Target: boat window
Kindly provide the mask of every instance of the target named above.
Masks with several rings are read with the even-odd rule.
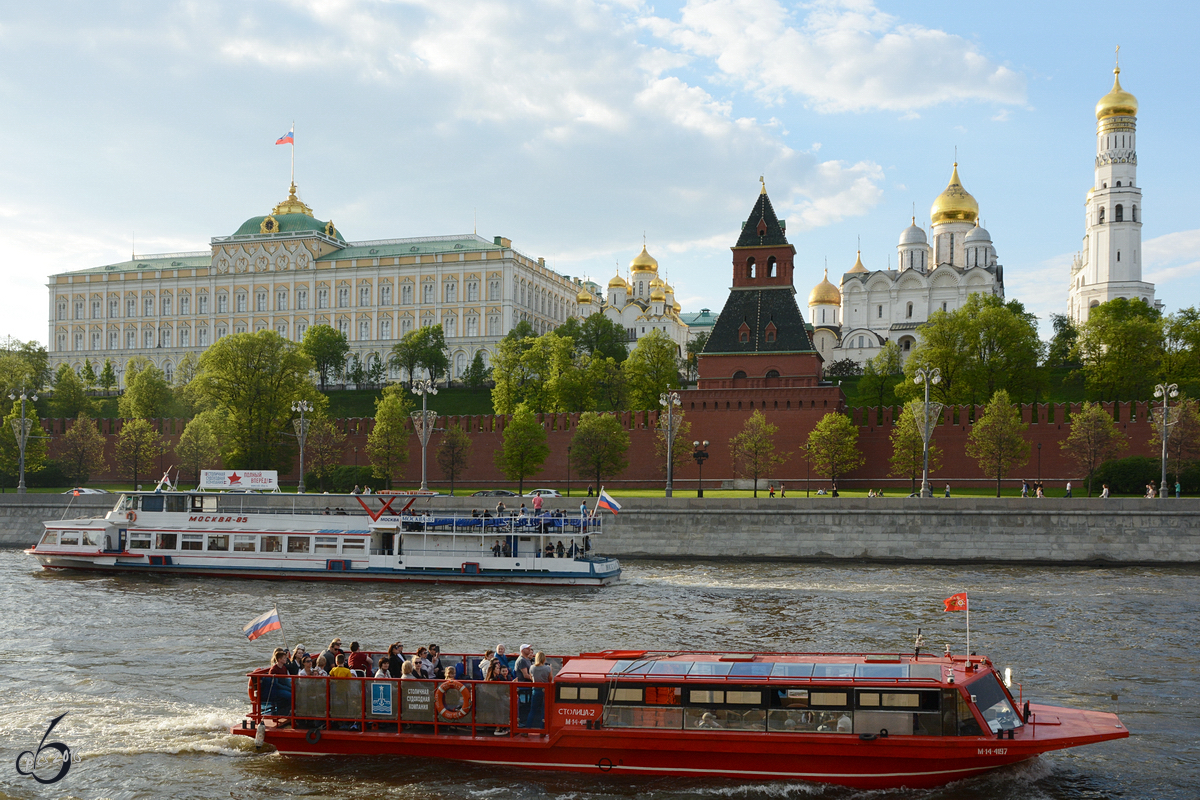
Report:
[[[60,540],[60,544],[66,546],[74,546],[79,544],[79,535],[77,531],[62,531]]]
[[[225,534],[210,534],[208,537],[208,545],[207,549],[210,551],[228,551],[229,547],[229,535]]]
[[[161,512],[164,508],[164,497],[161,495],[146,495],[141,497],[141,506],[143,511],[154,512]]]
[[[659,686],[650,686],[645,689],[645,701],[647,704],[664,705],[678,705],[681,703],[682,691],[681,687]]]
[[[967,690],[973,695],[976,704],[993,733],[998,731],[1018,728],[1023,724],[1016,714],[1009,701],[1007,696],[994,673],[988,673],[978,680],[968,685]]]
[[[643,700],[643,688],[626,688],[618,687],[613,690],[610,696],[612,701],[617,702],[624,702],[641,703]]]
[[[166,511],[171,512],[184,512],[188,511],[187,504],[188,499],[186,495],[169,495],[165,497],[166,503]]]
[[[608,674],[647,674],[656,662],[645,660],[634,661],[630,660],[618,660]]]
[[[688,674],[692,676],[725,676],[729,674],[734,665],[727,662],[695,662]]]
[[[848,699],[848,694],[844,691],[811,691],[810,696],[810,702],[813,706],[836,707],[843,707],[847,705]]]
[[[314,552],[321,553],[337,553],[337,537],[316,536],[315,539],[315,548]]]
[[[752,662],[750,663],[736,663],[730,672],[730,676],[739,677],[768,677],[771,673],[773,664],[758,662]]]
[[[124,512],[132,509],[136,507],[136,503],[134,502],[134,498],[127,495],[122,494],[119,498],[114,508],[115,511],[120,512]]]
[[[282,552],[282,537],[275,535],[263,536],[260,539],[260,552]]]
[[[43,536],[39,544],[58,544],[58,531],[47,531]]]
[[[358,538],[344,538],[342,541],[342,553],[355,552],[361,553],[365,552],[365,540]]]
[[[203,534],[183,534],[182,537],[181,550],[203,550]]]
[[[100,546],[101,542],[101,534],[96,531],[81,531],[81,540],[82,544],[94,546]]]
[[[603,721],[606,727],[619,728],[638,728],[681,729],[683,722],[683,709],[676,707],[648,707],[623,706],[605,708]]]
[[[810,663],[775,663],[772,667],[771,676],[775,678],[805,678],[811,676],[814,664]]]
[[[594,686],[559,686],[559,701],[566,701],[599,702],[600,696],[600,687]]]
[[[155,549],[162,550],[177,550],[177,534],[172,533],[170,534],[157,534]]]
[[[304,536],[287,536],[287,551],[290,553],[306,553],[310,552],[310,537]]]
[[[909,674],[908,664],[858,664],[855,669],[855,677],[860,678],[907,678]]]
[[[255,552],[255,548],[256,536],[252,535],[239,534],[235,534],[233,549],[237,552]]]
[[[915,679],[928,679],[940,681],[943,676],[943,667],[939,664],[913,664],[909,666],[909,677]]]
[[[147,531],[136,530],[129,533],[129,549],[150,549],[151,545],[151,534]]]
[[[850,678],[854,676],[855,664],[837,664],[819,663],[813,665],[812,677],[817,678]]]
[[[659,661],[654,664],[649,673],[653,675],[686,675],[694,664],[690,662],[666,661]]]
[[[964,736],[975,736],[982,735],[982,731],[968,703],[961,693],[956,693],[957,697],[957,716],[958,722],[957,731],[957,735]]]

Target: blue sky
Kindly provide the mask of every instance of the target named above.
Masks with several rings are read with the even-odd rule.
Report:
[[[1069,263],[1083,236],[1083,200],[1092,180],[1096,101],[1110,88],[1114,45],[1121,44],[1122,85],[1139,98],[1139,180],[1143,193],[1145,279],[1154,281],[1168,310],[1200,303],[1200,225],[1190,216],[1200,59],[1194,44],[1198,13],[1192,4],[861,2],[780,3],[773,0],[696,0],[684,3],[428,1],[51,3],[10,5],[0,21],[0,226],[9,291],[0,294],[5,334],[46,341],[48,274],[127,259],[134,234],[139,253],[199,250],[286,196],[289,149],[272,143],[296,120],[297,182],[304,200],[352,240],[460,233],[503,235],[563,273],[605,281],[639,251],[643,234],[686,310],[722,307],[729,283],[729,248],[755,199],[760,173],[797,249],[796,285],[803,303],[827,260],[834,277],[852,265],[858,240],[868,268],[885,268],[914,205],[919,223],[947,181],[956,146],[964,185],[976,198],[1005,270],[1006,291],[1044,319],[1065,309]]]

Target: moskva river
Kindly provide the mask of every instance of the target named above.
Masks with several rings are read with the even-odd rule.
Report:
[[[619,585],[592,590],[291,583],[50,574],[18,550],[0,551],[0,619],[6,667],[0,671],[0,798],[390,798],[536,798],[672,800],[693,797],[774,798],[942,798],[992,800],[1131,798],[1195,800],[1200,794],[1200,571],[1180,569],[1072,569],[630,562]],[[943,612],[942,599],[965,588],[971,593],[971,648],[1012,670],[1027,699],[1120,712],[1131,738],[1048,755],[992,775],[928,792],[864,792],[811,784],[583,776],[402,759],[291,759],[253,752],[252,740],[227,733],[247,710],[245,671],[266,664],[279,633],[249,643],[240,632],[246,622],[278,604],[288,642],[318,649],[335,636],[380,650],[399,638],[409,648],[437,641],[445,652],[477,652],[500,641],[512,648],[525,641],[556,655],[611,648],[909,652],[918,627],[924,630],[928,649],[965,648],[965,614]],[[37,749],[50,719],[66,712],[49,739],[69,745],[77,759],[61,783],[43,786],[17,773],[17,754]]]

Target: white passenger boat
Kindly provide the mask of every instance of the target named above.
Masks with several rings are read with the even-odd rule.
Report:
[[[344,495],[295,495],[166,490],[124,493],[105,517],[48,521],[39,544],[27,550],[44,568],[272,579],[404,581],[604,586],[620,578],[618,560],[594,554],[591,543],[602,531],[602,519],[589,513],[557,511],[534,517],[465,515],[431,508],[413,510],[418,497],[400,494]],[[561,540],[569,554],[564,557],[548,557],[547,546],[555,553]],[[422,506],[435,506],[437,497],[419,498]]]

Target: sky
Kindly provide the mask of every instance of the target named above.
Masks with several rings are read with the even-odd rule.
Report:
[[[975,196],[1004,268],[1006,294],[1037,314],[1048,337],[1048,315],[1066,310],[1070,262],[1084,235],[1084,197],[1094,178],[1095,102],[1111,88],[1114,46],[1121,45],[1122,86],[1137,96],[1144,273],[1169,311],[1200,303],[1200,224],[1188,211],[1198,172],[1192,149],[1200,116],[1200,50],[1193,45],[1200,10],[1192,3],[1031,3],[707,0],[668,3],[441,0],[267,0],[256,2],[9,3],[0,21],[0,264],[9,290],[0,293],[0,335],[48,341],[48,275],[158,253],[202,250],[286,197],[290,152],[274,141],[296,124],[296,179],[302,199],[352,241],[478,232],[509,237],[516,248],[564,274],[605,282],[647,243],[685,311],[722,308],[731,281],[730,249],[758,194],[760,174],[797,250],[795,282],[802,307],[826,264],[834,281],[853,264],[858,246],[868,269],[887,268],[911,215],[927,227],[930,204],[947,183],[956,152],[963,186]]]

